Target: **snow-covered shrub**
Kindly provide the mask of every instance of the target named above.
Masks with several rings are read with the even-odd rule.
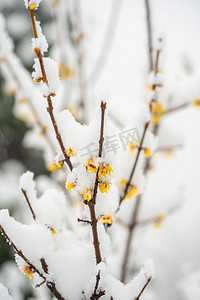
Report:
[[[192,230],[198,226],[198,203],[182,205],[183,189],[180,185],[180,178],[171,172],[171,166],[163,162],[161,156],[170,157],[183,146],[182,138],[167,119],[173,118],[174,113],[189,106],[200,107],[199,91],[196,87],[199,77],[192,76],[191,84],[188,78],[180,92],[179,83],[170,86],[170,80],[160,68],[163,52],[163,39],[159,37],[153,47],[149,42],[149,73],[146,80],[145,101],[137,106],[123,125],[115,118],[109,108],[110,96],[107,91],[100,91],[96,99],[96,108],[92,102],[93,96],[87,81],[83,27],[79,0],[67,4],[57,1],[50,1],[54,11],[58,34],[58,44],[53,51],[55,60],[45,55],[48,50],[48,44],[40,24],[35,15],[41,1],[25,0],[25,5],[29,14],[33,30],[32,49],[35,56],[32,75],[34,82],[15,54],[13,44],[5,29],[5,20],[0,14],[0,58],[7,91],[15,94],[14,114],[25,122],[30,128],[24,139],[24,146],[41,149],[48,169],[52,174],[51,179],[45,177],[36,184],[33,172],[27,171],[20,178],[19,188],[30,211],[29,217],[24,218],[22,223],[12,217],[7,209],[0,210],[0,230],[15,251],[15,258],[19,270],[34,282],[34,287],[39,289],[44,284],[57,299],[64,300],[90,299],[139,300],[145,290],[146,299],[159,298],[163,286],[162,281],[171,282],[176,281],[176,291],[184,291],[184,280],[177,280],[179,272],[169,269],[163,270],[167,264],[168,255],[172,251],[175,233],[171,236],[174,227],[179,233],[183,232],[182,222],[190,215],[189,223],[184,231],[190,226]],[[186,251],[186,256],[178,252],[184,245],[182,239],[178,248],[173,250],[181,258],[196,256],[198,246],[195,251]],[[158,279],[152,282],[151,290],[146,288],[155,275],[155,268],[152,257],[158,267]],[[67,15],[70,15],[72,29],[64,27]],[[5,299],[12,299],[2,286],[0,291]],[[198,290],[195,276],[188,279],[194,282],[194,289]],[[69,97],[75,109],[69,109]],[[161,299],[170,299],[167,291]],[[194,241],[194,236],[190,234],[187,240]],[[169,175],[168,179],[162,180],[165,173]],[[133,236],[136,244],[133,249]],[[163,231],[156,230],[163,226]],[[190,264],[195,264],[191,257]],[[186,292],[184,298],[189,299]],[[181,161],[177,167],[181,168]],[[148,175],[154,170],[154,174]]]

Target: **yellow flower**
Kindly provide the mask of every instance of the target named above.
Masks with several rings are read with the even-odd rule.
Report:
[[[29,278],[33,279],[33,273],[35,273],[35,272],[29,265],[25,265],[22,269],[22,273],[24,274]]]
[[[145,148],[144,151],[144,153],[146,157],[150,157],[151,155],[151,150],[147,148]]]
[[[120,182],[121,187],[122,186],[125,186],[127,182],[123,177]]]
[[[105,178],[107,174],[108,175],[110,176],[111,172],[113,172],[113,170],[110,165],[111,164],[106,164],[104,163],[100,165],[99,170],[98,177],[104,176]]]
[[[96,164],[93,159],[94,158],[89,158],[85,164],[84,167],[86,167],[87,171],[91,172],[92,173],[96,173],[98,169],[97,165]]]
[[[147,83],[145,85],[148,90],[153,90],[153,86]]]
[[[16,92],[16,88],[14,86],[10,85],[6,85],[5,88],[5,93],[10,96],[13,96],[15,93]]]
[[[32,10],[35,10],[36,9],[36,5],[37,4],[34,3],[30,4],[29,8]]]
[[[165,215],[163,214],[159,215],[158,215],[154,224],[154,226],[157,230],[158,229],[162,226],[162,224],[165,218]]]
[[[128,150],[130,153],[134,153],[133,152],[137,146],[137,142],[135,141],[134,140],[131,144],[129,141],[128,146]]]
[[[57,234],[57,233],[54,228],[48,226],[48,227],[51,231],[51,232],[53,235]]]
[[[72,157],[76,155],[76,152],[70,147],[69,147],[66,152],[66,154],[70,157]]]
[[[58,168],[62,168],[64,164],[64,162],[65,161],[61,160],[57,162],[57,166]]]
[[[27,97],[23,97],[25,98],[18,99],[17,102],[18,104],[27,103],[31,100]]]
[[[197,107],[200,107],[200,98],[196,98],[198,99],[194,99],[192,102],[192,106],[193,105]]]
[[[75,70],[66,65],[64,62],[60,62],[59,65],[59,72],[61,79],[67,79],[73,76],[74,76],[75,72]]]
[[[133,185],[129,188],[129,190],[126,195],[125,198],[125,199],[129,198],[129,199],[133,197],[134,196],[139,194],[139,191],[137,187]]]
[[[71,182],[69,182],[66,184],[66,188],[69,189],[73,189],[75,186],[75,184]]]
[[[54,162],[52,162],[48,164],[47,167],[48,171],[52,172],[57,171],[58,168],[56,163]]]
[[[39,135],[40,137],[44,136],[45,132],[49,129],[49,126],[47,125],[43,125],[41,131],[40,130]]]
[[[111,182],[105,181],[101,181],[99,184],[99,188],[101,193],[105,193],[106,192],[107,194],[108,190],[110,190],[110,188]]]
[[[111,225],[112,223],[113,220],[114,222],[114,218],[109,214],[110,215],[106,215],[102,216],[101,221],[99,221],[103,224],[106,224],[104,223]]]
[[[165,159],[166,158],[173,157],[174,155],[174,151],[169,149],[170,150],[165,151],[163,155]]]
[[[82,194],[85,200],[87,200],[89,202],[92,198],[92,190],[88,189],[84,189],[86,190],[82,190],[80,194]]]
[[[151,109],[152,113],[151,122],[155,124],[158,124],[160,120],[160,118],[165,112],[165,111],[164,107],[162,103],[158,101],[157,101],[153,103],[152,104]]]

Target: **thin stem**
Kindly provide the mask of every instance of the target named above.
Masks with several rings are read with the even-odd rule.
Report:
[[[56,135],[57,140],[59,144],[64,157],[67,164],[70,170],[72,171],[73,167],[71,163],[70,158],[66,153],[66,149],[65,148],[60,134],[58,128],[54,115],[53,111],[53,107],[51,97],[51,95],[50,94],[47,98],[48,105],[47,110],[50,116],[51,121]],[[46,82],[48,86],[48,83],[44,66],[43,57],[41,52],[40,49],[38,49],[34,51],[39,60],[42,74],[43,80],[43,82]],[[32,26],[33,30],[34,38],[37,38],[38,36],[35,21],[34,15],[34,11],[29,9],[29,12],[31,19]]]
[[[140,298],[142,294],[150,282],[152,278],[153,277],[149,277],[147,280],[147,281],[138,295],[134,300],[140,300]]]
[[[80,0],[74,0],[74,5],[75,23],[75,27],[77,35],[77,37],[75,40],[77,48],[77,52],[78,70],[79,85],[80,97],[80,107],[82,111],[82,119],[83,123],[85,123],[86,117],[86,92],[87,88],[86,83],[85,59],[84,38],[82,19],[81,5]]]
[[[91,223],[93,238],[93,242],[95,251],[96,261],[97,264],[101,262],[102,261],[100,249],[99,245],[100,243],[99,242],[97,228],[97,220],[95,210],[96,199],[97,195],[98,187],[99,179],[98,181],[99,167],[96,174],[96,177],[94,186],[92,199],[87,203],[89,207],[91,219]],[[102,100],[101,105],[101,126],[100,130],[99,149],[99,156],[101,159],[102,155],[103,144],[104,138],[103,139],[104,128],[104,118],[106,106],[106,102],[105,104]]]
[[[77,217],[77,221],[80,222],[86,223],[91,225],[91,221],[78,218]]]
[[[137,153],[135,161],[133,167],[126,185],[125,188],[123,195],[120,199],[119,206],[120,206],[122,202],[125,198],[127,194],[127,192],[131,183],[132,180],[135,173],[136,167],[138,163],[140,155],[143,145],[144,139],[146,135],[146,133],[150,123],[148,122],[147,122],[144,127],[143,133],[140,143],[139,147],[137,149]]]
[[[170,108],[166,110],[163,114],[163,116],[170,114],[174,112],[178,112],[176,111],[186,108],[190,105],[190,102],[185,102],[187,103],[184,103],[175,107]]]
[[[100,271],[98,271],[98,274],[96,276],[96,282],[93,294],[91,295],[90,300],[98,300],[101,296],[105,295],[105,291],[100,291],[98,294],[97,292],[99,284],[100,278]]]
[[[139,209],[141,202],[141,195],[138,195],[136,199],[135,207],[133,211],[131,220],[132,220],[130,225],[129,226],[128,238],[127,239],[125,251],[122,265],[121,276],[121,280],[124,284],[126,277],[127,265],[128,263],[130,252],[133,235],[133,231],[134,231],[137,219],[137,217]]]
[[[121,282],[125,282],[126,275],[128,262],[129,260],[130,250],[133,237],[133,233],[136,227],[138,215],[141,204],[142,199],[142,195],[138,195],[136,199],[135,206],[133,210],[131,221],[131,225],[130,223],[129,228],[128,236],[123,259],[121,273]],[[128,181],[126,185],[125,190],[123,195],[120,199],[119,206],[120,208],[120,205],[125,198],[132,179],[134,174],[139,157],[143,145],[143,141],[145,137],[148,128],[150,124],[150,122],[149,122],[145,125],[142,137],[134,165]],[[155,67],[154,68],[155,76],[158,72],[158,67],[160,54],[160,50],[157,50],[156,55]],[[144,173],[145,175],[147,171],[150,163],[150,159],[147,159],[144,166]],[[149,107],[151,112],[151,107],[153,102],[157,101],[156,97],[152,97]],[[158,125],[154,125],[153,129],[153,133],[156,135],[158,131]],[[153,85],[153,91],[157,90],[156,89],[156,85]]]
[[[32,214],[33,219],[36,220],[36,216],[30,203],[26,190],[25,191],[22,187],[21,190],[26,200],[30,210]]]
[[[146,20],[148,41],[148,48],[149,64],[149,72],[153,71],[153,55],[152,38],[152,34],[151,17],[151,13],[149,5],[149,0],[145,0],[146,14]]]
[[[114,39],[121,10],[120,11],[122,4],[122,0],[113,0],[109,15],[108,22],[106,30],[104,37],[103,43],[101,48],[100,53],[95,64],[88,81],[90,83],[94,85],[98,80],[104,68],[109,57],[109,55],[112,49],[112,46]]]

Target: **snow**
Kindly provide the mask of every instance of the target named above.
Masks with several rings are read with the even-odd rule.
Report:
[[[48,44],[45,36],[43,35],[41,25],[40,27],[40,23],[39,21],[35,21],[36,25],[36,27],[38,38],[35,39],[34,37],[32,40],[32,46],[33,52],[35,47],[39,48],[43,56],[44,52],[47,52],[48,48]]]
[[[47,79],[47,83],[41,83],[41,87],[43,95],[47,97],[48,95],[52,93],[56,93],[60,86],[60,82],[58,66],[56,62],[50,58],[48,57],[44,57],[43,59],[45,72],[46,74]],[[34,59],[35,62],[34,67],[34,71],[32,74],[34,80],[39,77],[43,77],[38,57]]]

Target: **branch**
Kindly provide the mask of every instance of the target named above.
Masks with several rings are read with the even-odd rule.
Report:
[[[132,214],[131,223],[129,226],[129,232],[124,255],[123,260],[121,272],[121,280],[123,283],[125,282],[127,267],[128,262],[129,258],[131,245],[134,231],[137,223],[137,219],[142,199],[142,195],[141,194],[137,196],[134,209]],[[145,137],[147,130],[149,126],[150,122],[147,122],[145,126],[140,144],[137,154],[135,162],[133,166],[133,168],[128,181],[126,185],[124,193],[120,200],[118,209],[125,198],[132,179],[134,174],[139,157],[143,145],[143,141]],[[158,72],[158,66],[160,54],[160,50],[157,50],[156,55],[155,67],[154,68],[155,76]],[[144,166],[144,173],[145,175],[147,171],[150,163],[150,159],[148,157]],[[156,135],[158,132],[158,125],[154,125],[153,129],[153,133]],[[152,103],[156,101],[158,99],[154,99],[154,96],[153,96],[150,103],[150,111],[151,109]],[[157,85],[153,85],[153,91],[155,91]]]
[[[93,237],[93,242],[95,250],[96,260],[96,262],[97,264],[101,262],[102,261],[101,256],[99,244],[97,228],[97,220],[95,212],[96,196],[97,198],[98,185],[99,181],[98,177],[99,171],[99,166],[96,175],[96,177],[94,186],[92,199],[88,202],[91,218],[91,222]],[[106,105],[107,104],[102,101],[101,104],[101,126],[100,130],[99,149],[99,156],[101,159],[103,146],[104,137],[103,139],[104,125],[104,119],[105,113]]]
[[[75,40],[75,41],[77,48],[78,71],[79,86],[80,98],[80,107],[82,110],[82,119],[83,123],[85,123],[86,115],[86,88],[87,90],[86,81],[85,58],[85,52],[83,40],[84,38],[82,19],[81,5],[80,0],[74,0],[74,4],[75,24],[75,30],[78,36]]]
[[[22,187],[21,189],[22,193],[23,193],[28,205],[31,212],[34,220],[36,220],[36,218],[35,214],[31,205],[28,197],[27,194],[26,189],[25,191]]]
[[[77,221],[80,222],[86,223],[91,225],[91,221],[87,220],[82,220],[84,219],[77,218]]]
[[[167,115],[180,110],[186,108],[190,105],[190,102],[186,102],[186,103],[179,105],[175,107],[170,108],[163,113],[163,116]]]
[[[70,170],[72,171],[73,167],[71,163],[70,158],[66,153],[66,149],[65,148],[60,134],[58,128],[54,115],[53,111],[53,107],[51,97],[51,95],[48,95],[47,99],[48,105],[47,110],[50,116],[51,121],[56,135],[57,140],[59,144],[64,157],[67,164]],[[43,61],[43,57],[39,48],[38,51],[35,51],[36,56],[38,57],[41,69],[42,75],[43,78],[42,79],[44,83],[45,81],[48,86],[48,83],[45,70]],[[34,37],[35,39],[38,38],[34,15],[34,11],[30,9],[28,9],[30,14],[33,31]]]
[[[114,39],[116,30],[117,28],[117,24],[120,14],[122,2],[122,0],[112,0],[112,5],[110,11],[108,22],[103,42],[100,52],[94,67],[88,80],[91,85],[92,82],[93,86],[97,81],[105,66],[110,53],[112,48],[112,44]]]
[[[13,248],[16,253],[22,258],[31,269],[35,272],[45,281],[47,286],[53,294],[58,300],[65,300],[61,295],[56,288],[55,284],[56,283],[47,281],[47,278],[31,263],[25,256],[22,251],[17,248],[17,247],[11,240],[6,233],[2,226],[0,224],[0,230],[6,239]],[[43,260],[44,262],[44,259],[41,259],[41,261]],[[41,285],[43,283],[42,281]]]
[[[151,18],[151,14],[149,4],[149,0],[145,0],[146,14],[146,21],[148,40],[148,47],[149,63],[149,72],[153,71],[153,55],[152,38],[152,33]]]
[[[148,285],[150,282],[152,278],[153,277],[149,277],[147,280],[147,281],[138,295],[134,300],[140,300],[140,296],[141,296],[145,289]]]
[[[96,282],[93,294],[91,295],[90,300],[98,300],[101,296],[105,295],[105,291],[100,291],[98,294],[97,292],[99,284],[100,278],[100,271],[98,271],[98,274],[96,276]]]
[[[150,123],[148,122],[147,122],[144,127],[143,133],[142,135],[142,139],[141,139],[139,147],[137,149],[137,153],[135,161],[130,175],[126,185],[125,188],[123,195],[120,199],[119,204],[119,208],[122,202],[125,198],[130,185],[132,180],[135,173],[136,167],[139,160],[140,154],[142,150],[144,139],[146,135],[146,133]]]

